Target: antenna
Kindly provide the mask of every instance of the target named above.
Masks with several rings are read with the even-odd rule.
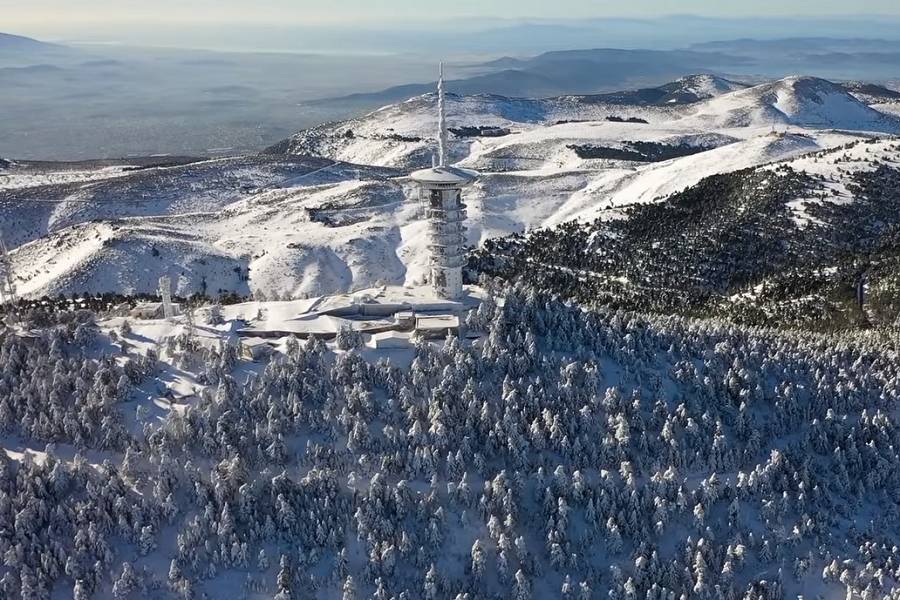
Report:
[[[448,140],[444,92],[443,66],[443,62],[440,62],[439,71],[438,90],[437,88],[438,100],[439,122],[439,167],[446,167],[447,157],[447,150]]]
[[[15,304],[17,300],[15,284],[13,280],[13,271],[7,248],[3,240],[2,236],[0,236],[0,304]]]

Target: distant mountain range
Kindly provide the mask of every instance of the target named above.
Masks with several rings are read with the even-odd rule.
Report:
[[[14,52],[18,53],[25,52],[33,52],[38,51],[42,52],[53,51],[60,51],[64,49],[64,46],[39,41],[28,37],[4,33],[0,32],[0,52]]]
[[[628,95],[627,102],[665,103],[673,100],[659,84],[691,74],[715,74],[723,80],[733,79],[754,83],[760,81],[760,77],[783,77],[798,73],[809,73],[834,80],[852,80],[885,81],[895,77],[900,63],[900,41],[855,39],[797,38],[778,40],[757,40],[747,39],[697,44],[685,50],[598,49],[553,51],[526,58],[505,57],[478,64],[461,66],[455,70],[469,75],[446,82],[448,90],[462,95],[495,94],[513,97],[547,97],[570,95],[598,94],[619,89],[638,89]],[[396,86],[370,93],[360,93],[306,103],[311,106],[334,106],[349,112],[367,110],[434,90],[434,81]]]
[[[691,73],[710,73],[727,71],[738,65],[749,64],[750,59],[710,52],[601,49],[550,52],[529,58],[505,57],[465,68],[474,74],[468,77],[447,81],[447,89],[455,94],[468,95],[489,93],[513,97],[542,97],[593,94],[599,91],[641,87],[673,80]],[[395,86],[378,92],[355,94],[339,98],[326,99],[312,104],[329,104],[338,103],[370,108],[375,105],[391,103],[434,90],[435,81],[423,83]]]
[[[0,36],[0,90],[15,90],[14,94],[0,94],[0,156],[49,160],[125,156],[167,153],[211,156],[260,151],[299,130],[327,122],[353,117],[434,90],[434,49],[417,55],[343,56],[316,54],[232,53],[99,46],[57,46],[9,34]],[[849,90],[867,103],[889,102],[883,111],[897,113],[891,93],[900,82],[900,42],[874,39],[792,38],[765,40],[738,39],[691,45],[709,38],[709,32],[684,41],[682,50],[600,48],[545,52],[530,56],[512,41],[502,49],[509,56],[476,63],[448,64],[448,91],[465,96],[491,94],[509,98],[556,98],[573,95],[586,96],[581,102],[642,106],[677,106],[704,98],[693,93],[688,76],[703,75],[708,85],[724,85],[723,91],[733,91],[735,82],[751,85],[800,73],[840,82],[867,81],[882,87],[881,91]],[[615,36],[648,24],[630,20],[592,37],[568,36],[563,44],[550,43],[567,29],[583,27],[583,32],[595,31],[596,23],[541,24],[509,27],[508,35],[529,36],[528,44],[543,38],[543,48],[619,43]],[[482,23],[459,32],[468,44],[480,31],[500,24]],[[696,31],[697,20],[669,19],[673,29]],[[479,56],[477,44],[464,55]],[[642,42],[640,35],[628,43],[629,48]],[[893,90],[883,85],[894,79]]]
[[[495,94],[447,95],[450,126],[457,129],[485,127],[512,133],[504,138],[515,150],[498,149],[499,155],[481,156],[469,166],[480,170],[516,169],[539,164],[552,165],[571,142],[550,145],[542,139],[526,142],[522,130],[541,125],[638,119],[623,135],[639,135],[644,129],[639,121],[647,121],[651,129],[663,122],[678,123],[677,129],[696,133],[746,128],[800,127],[900,134],[900,117],[878,109],[884,104],[895,105],[900,94],[877,84],[856,83],[840,84],[813,77],[790,77],[753,86],[706,74],[695,74],[656,87],[605,94],[573,95],[539,99],[507,97]],[[433,148],[435,94],[429,93],[381,108],[361,117],[304,130],[270,147],[265,153],[319,156],[335,160],[408,169],[428,166]],[[471,152],[472,137],[454,134],[450,148],[451,157],[459,161]],[[700,146],[720,145],[722,139],[706,139]]]
[[[747,54],[754,55],[790,52],[799,53],[857,53],[861,52],[872,53],[885,53],[892,54],[900,52],[900,40],[855,38],[803,37],[778,39],[752,39],[748,38],[724,41],[716,41],[693,44],[689,48],[694,51],[711,52],[718,52],[730,54]]]

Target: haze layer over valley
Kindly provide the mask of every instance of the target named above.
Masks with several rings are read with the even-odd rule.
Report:
[[[574,94],[590,94],[657,86],[694,73],[715,74],[731,80],[758,82],[799,73],[840,81],[863,80],[876,83],[896,83],[900,40],[870,39],[885,23],[859,24],[864,36],[848,25],[842,37],[824,22],[797,22],[795,28],[811,37],[786,40],[787,20],[760,24],[751,30],[759,39],[733,41],[735,23],[686,18],[634,22],[542,24],[500,24],[485,22],[461,37],[453,24],[424,26],[417,36],[386,31],[296,31],[288,27],[260,31],[248,25],[209,34],[156,28],[153,35],[116,36],[114,32],[54,38],[54,44],[0,32],[0,87],[13,92],[0,95],[0,158],[74,160],[155,155],[223,156],[258,151],[302,128],[357,115],[434,90],[434,63],[449,60],[447,90],[464,95],[488,93],[535,98]]]

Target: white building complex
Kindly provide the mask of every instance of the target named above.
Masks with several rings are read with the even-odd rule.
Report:
[[[466,239],[465,221],[466,217],[466,206],[462,201],[462,188],[474,181],[477,176],[475,172],[447,165],[448,137],[444,96],[443,69],[441,65],[438,87],[438,111],[439,115],[438,140],[438,153],[435,166],[412,173],[411,178],[419,185],[419,198],[424,207],[426,217],[429,223],[430,281],[435,294],[440,298],[456,300],[462,297],[463,291],[462,270],[465,262],[464,247]]]
[[[466,208],[461,195],[462,189],[476,179],[477,173],[448,165],[448,136],[442,67],[438,85],[438,146],[432,168],[415,171],[410,177],[418,185],[418,196],[427,220],[430,289],[424,286],[385,286],[287,302],[267,303],[264,312],[256,302],[226,307],[226,316],[243,321],[246,325],[235,332],[245,340],[245,352],[255,360],[260,360],[285,337],[332,339],[344,338],[345,345],[364,344],[369,350],[409,352],[418,340],[442,340],[451,335],[466,337],[465,314],[479,305],[482,291],[471,287],[464,293],[463,282],[466,236]],[[359,335],[351,337],[344,335],[348,330]]]

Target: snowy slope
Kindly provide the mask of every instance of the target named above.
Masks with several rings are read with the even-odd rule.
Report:
[[[372,178],[393,175],[393,171],[337,163],[327,159],[290,156],[280,157],[262,157],[249,156],[212,160],[171,167],[159,167],[125,171],[120,168],[101,168],[93,172],[73,171],[14,167],[7,172],[16,183],[16,189],[0,189],[0,231],[9,246],[14,247],[70,225],[100,219],[104,220],[216,211],[229,204],[276,186],[307,185],[338,181],[358,175]]]
[[[818,137],[799,133],[781,134],[760,134],[759,136],[688,157],[639,167],[624,171],[611,171],[605,176],[596,179],[582,191],[572,195],[569,201],[545,224],[551,226],[571,219],[590,220],[609,211],[613,216],[619,214],[618,209],[632,205],[658,201],[676,192],[695,184],[705,177],[718,173],[730,172],[789,158],[853,139],[836,135]]]
[[[790,125],[809,128],[894,133],[900,132],[900,119],[867,106],[842,87],[825,80],[808,77],[794,77],[753,87],[709,75],[694,75],[658,88],[667,94],[659,99],[661,106],[649,105],[627,95],[575,96],[536,100],[487,95],[463,97],[450,95],[447,102],[450,127],[475,126],[505,128],[511,135],[494,138],[462,138],[451,136],[451,158],[460,160],[473,153],[479,153],[481,144],[493,147],[498,143],[517,143],[516,138],[564,122],[595,122],[606,124],[606,117],[639,118],[650,122],[651,129],[630,122],[614,134],[634,139],[653,136],[654,128],[674,129],[692,133],[706,133],[716,129],[757,128]],[[319,156],[337,160],[410,169],[429,165],[434,144],[435,94],[429,94],[380,109],[357,119],[323,125],[300,133],[272,148],[270,152]],[[635,104],[622,104],[630,98]]]
[[[658,103],[663,104],[690,103],[717,97],[723,94],[745,89],[748,85],[710,74],[698,74],[681,78],[660,88],[668,93],[667,97],[661,99]]]
[[[276,187],[227,204],[220,210],[191,212],[182,216],[165,215],[118,218],[95,234],[100,225],[88,224],[65,228],[12,252],[22,293],[35,295],[90,291],[146,292],[154,289],[156,279],[165,272],[187,292],[230,290],[301,297],[363,288],[384,283],[407,284],[423,281],[427,268],[425,226],[410,183],[401,178],[362,182],[352,178],[335,183]],[[541,162],[538,170],[486,173],[465,193],[469,207],[468,244],[477,245],[489,238],[574,219],[588,220],[604,215],[615,216],[621,207],[660,200],[714,173],[742,169],[842,144],[855,138],[840,135],[763,134],[680,159],[643,165],[593,166],[575,157],[554,166]]]
[[[423,282],[427,269],[425,226],[404,166],[429,161],[434,144],[434,96],[428,94],[344,123],[325,125],[292,138],[286,154],[240,157],[133,170],[107,165],[95,170],[38,170],[13,166],[5,172],[7,189],[0,189],[0,230],[11,249],[20,291],[30,296],[89,291],[150,292],[161,274],[169,274],[184,293],[230,291],[296,297],[359,289],[383,283],[404,284]],[[874,125],[893,121],[821,80],[793,79],[736,91],[718,79],[695,77],[680,86],[714,97],[687,107],[610,106],[575,97],[531,101],[490,96],[449,97],[450,127],[502,127],[508,135],[452,139],[452,159],[482,174],[466,192],[468,243],[476,246],[489,238],[569,221],[622,217],[624,207],[660,201],[710,175],[764,165],[839,146],[870,136]],[[621,147],[624,142],[694,148],[704,151],[659,162],[580,158],[575,147]],[[783,124],[776,134],[759,114],[767,110],[800,124]],[[649,123],[609,122],[610,115],[641,117]],[[318,155],[312,158],[290,153],[302,151]],[[840,165],[827,167],[837,177]],[[867,131],[847,131],[854,124]]]
[[[870,173],[881,167],[900,169],[900,144],[894,140],[874,140],[864,143],[857,142],[829,150],[802,156],[784,163],[769,165],[768,169],[773,171],[785,164],[797,172],[810,176],[824,193],[825,199],[820,196],[797,199],[790,203],[798,226],[805,227],[817,221],[809,213],[809,208],[815,206],[849,204],[855,201],[857,182],[853,180],[852,175]]]
[[[327,124],[301,132],[269,150],[274,153],[320,156],[336,160],[409,169],[430,165],[435,139],[436,94],[426,94],[395,105],[389,105],[362,117],[338,123]],[[540,100],[484,95],[461,97],[449,93],[446,102],[449,127],[492,127],[508,129],[514,135],[560,121],[601,121],[610,116],[638,117],[654,122],[670,118],[671,110],[655,107],[624,107],[595,101],[588,97],[574,96]],[[450,156],[456,161],[467,156],[476,138],[462,138],[451,136]]]
[[[692,107],[686,111],[687,117],[699,125],[709,127],[738,127],[792,125],[819,129],[823,128],[892,133],[900,133],[900,120],[893,116],[886,115],[866,105],[838,85],[822,79],[807,77],[790,77],[785,79],[722,95]]]
[[[898,426],[894,408],[900,397],[897,349],[890,331],[871,331],[824,335],[586,308],[564,302],[541,289],[491,287],[479,292],[487,300],[467,318],[478,341],[451,339],[397,351],[338,348],[335,342],[272,339],[271,358],[252,363],[242,354],[238,317],[269,325],[308,310],[309,302],[254,302],[225,308],[220,323],[211,322],[211,306],[198,310],[195,328],[183,316],[170,321],[96,317],[86,311],[27,316],[22,328],[0,329],[2,424],[0,536],[8,546],[0,584],[4,598],[34,598],[39,584],[50,598],[391,598],[746,598],[895,598],[898,592]]]

